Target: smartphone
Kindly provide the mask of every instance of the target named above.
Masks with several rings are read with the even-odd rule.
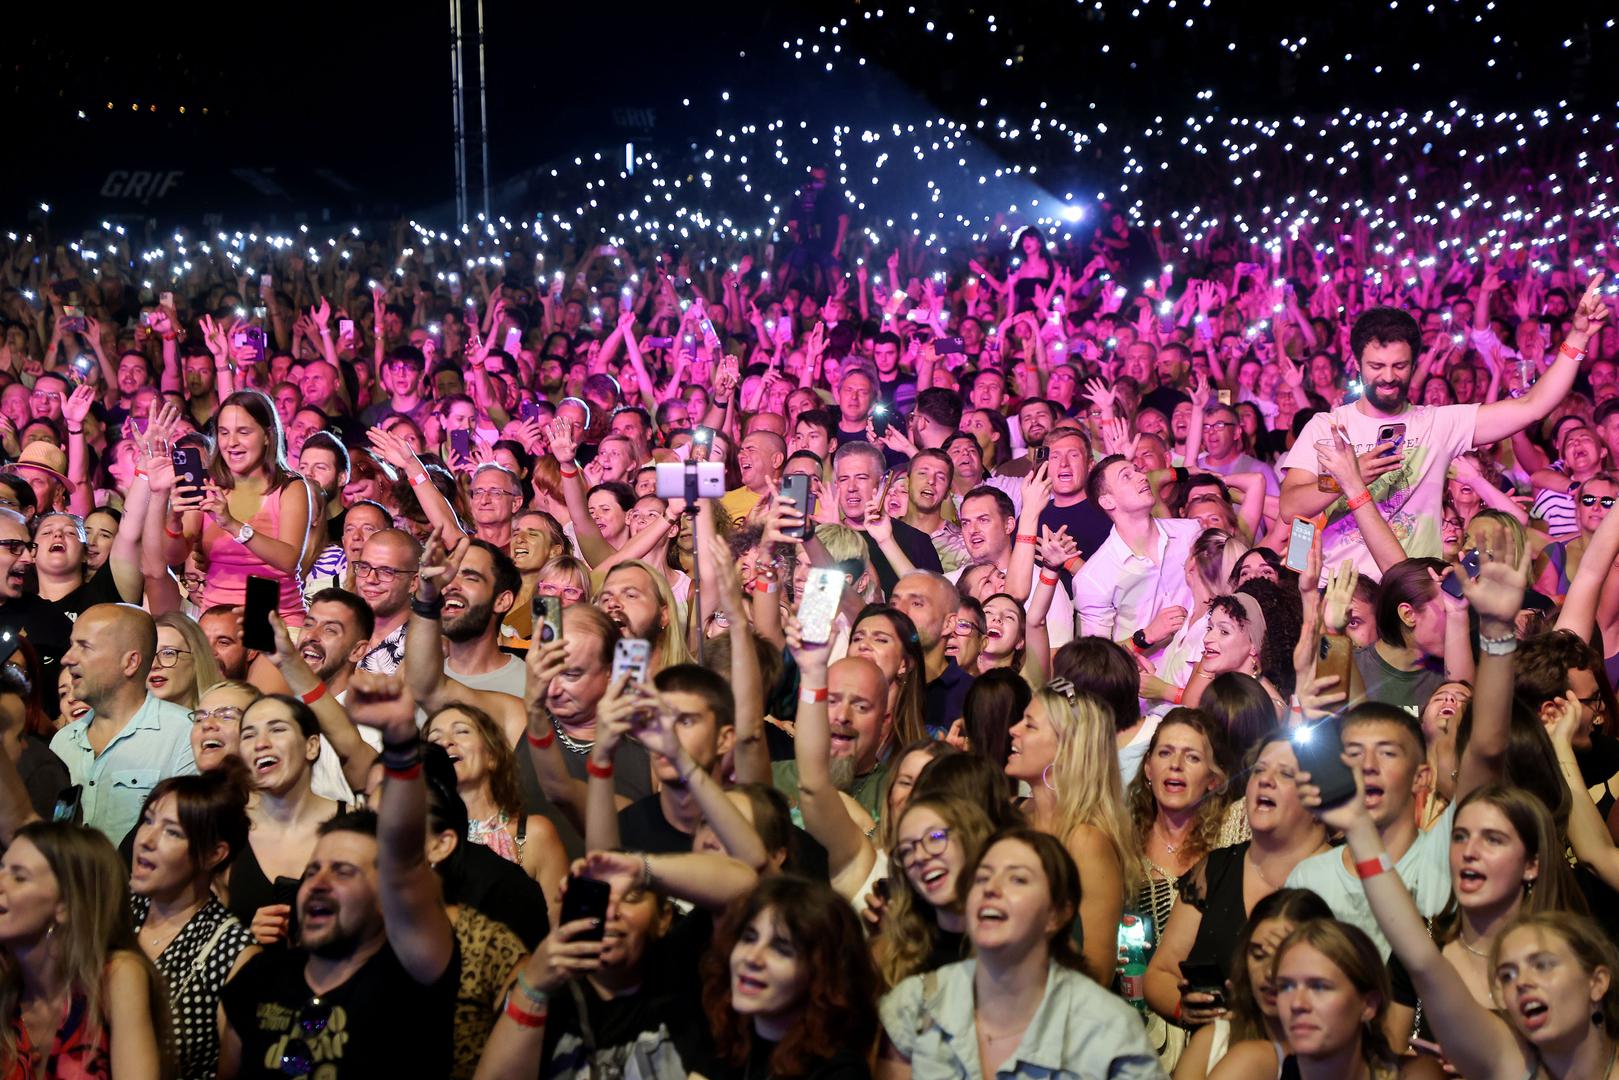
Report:
[[[790,504],[804,515],[805,521],[801,526],[791,527],[783,531],[787,535],[802,540],[807,539],[814,527],[809,519],[814,507],[814,497],[811,485],[811,478],[808,474],[798,473],[782,477],[780,494],[782,501]]]
[[[693,428],[692,435],[693,442],[706,447],[711,446],[715,432],[712,428],[700,425]]]
[[[1284,565],[1295,572],[1302,573],[1306,569],[1316,533],[1316,526],[1313,520],[1295,516],[1293,521]]]
[[[1221,389],[1217,391],[1217,399],[1221,404],[1229,406],[1231,403],[1231,392],[1226,389]]]
[[[610,899],[611,889],[608,883],[572,874],[568,879],[562,902],[558,925],[564,925],[581,920],[594,920],[595,925],[578,935],[574,941],[600,941],[604,937],[606,917]]]
[[[159,302],[162,307],[170,310],[174,309],[174,297],[172,292],[165,291],[159,294]]]
[[[353,320],[349,319],[339,320],[339,339],[344,339],[353,340],[355,335],[355,324]]]
[[[1036,468],[1040,465],[1049,462],[1050,454],[1050,449],[1045,446],[1039,446],[1032,449],[1032,461]]]
[[[651,649],[650,642],[644,639],[624,638],[618,641],[615,647],[611,678],[612,683],[616,684],[621,677],[628,675],[631,685],[643,683],[647,678]]]
[[[0,667],[9,661],[21,642],[22,636],[20,632],[9,627],[0,630]]]
[[[540,409],[538,403],[524,399],[519,405],[519,419],[523,421],[539,421],[540,417]]]
[[[835,568],[814,568],[809,571],[803,595],[798,608],[797,617],[800,623],[802,640],[807,643],[822,644],[831,640],[833,622],[845,584],[846,574]]]
[[[200,489],[204,486],[207,474],[201,449],[194,446],[177,446],[172,449],[171,456],[177,483],[186,485]]]
[[[1215,999],[1215,1007],[1224,1007],[1224,995],[1225,979],[1217,964],[1203,962],[1197,963],[1182,961],[1179,966],[1182,978],[1186,985],[1187,990],[1212,995]]]
[[[245,648],[272,656],[275,651],[275,640],[269,617],[279,609],[280,586],[275,579],[250,575],[247,579],[242,640]]]
[[[1464,595],[1461,579],[1461,572],[1465,572],[1470,578],[1477,580],[1481,566],[1480,554],[1476,548],[1463,553],[1459,560],[1460,571],[1447,574],[1441,583],[1441,588],[1455,599],[1462,599]]]
[[[1337,681],[1331,684],[1329,692],[1346,692],[1346,704],[1356,704],[1365,697],[1365,687],[1353,658],[1353,641],[1345,634],[1323,635],[1315,671],[1318,678],[1335,677]]]
[[[686,464],[679,462],[660,462],[655,465],[655,493],[660,499],[686,498]],[[696,497],[701,498],[722,498],[725,494],[724,464],[717,462],[696,462]]]
[[[97,364],[93,357],[81,354],[73,360],[70,366],[70,378],[76,385],[86,382]]]
[[[674,337],[648,337],[642,339],[640,342],[641,347],[646,350],[655,349],[666,349],[672,346],[674,342]]]
[[[277,876],[272,883],[271,904],[286,905],[296,909],[298,891],[301,883],[299,878],[283,876]]]
[[[82,824],[82,808],[83,786],[79,784],[74,784],[60,791],[53,808],[51,819],[56,822],[63,822],[77,825]]]
[[[232,332],[232,349],[241,354],[246,361],[253,363],[262,363],[266,355],[266,338],[262,327],[247,326]]]
[[[144,435],[149,428],[151,419],[150,416],[137,416],[130,417],[133,424],[134,430],[139,433]]]
[[[1320,789],[1322,808],[1331,808],[1342,804],[1354,796],[1356,787],[1352,770],[1342,761],[1343,749],[1337,717],[1328,717],[1316,722],[1301,726],[1293,732],[1291,739],[1299,766],[1310,774],[1311,781]]]
[[[952,337],[943,337],[935,339],[933,343],[936,355],[965,354],[965,347],[962,337],[958,336]]]
[[[61,327],[64,332],[83,333],[88,329],[86,319],[81,308],[73,305],[64,305]]]
[[[521,350],[522,334],[520,330],[514,327],[507,332],[503,344],[503,349],[509,356],[516,357]]]
[[[889,427],[891,419],[889,407],[885,404],[879,402],[872,407],[870,416],[873,432],[878,439],[882,439]]]
[[[559,639],[562,633],[562,606],[559,597],[536,595],[534,599],[535,631],[534,641],[538,643],[547,643]]]
[[[270,273],[261,274],[259,283],[261,296],[267,296],[271,294],[273,290],[273,278]]]
[[[449,443],[453,453],[464,459],[469,458],[470,454],[470,431],[463,429],[449,432]]]
[[[1406,426],[1403,422],[1382,425],[1379,429],[1377,439],[1379,444],[1388,443],[1398,449],[1404,441]]]

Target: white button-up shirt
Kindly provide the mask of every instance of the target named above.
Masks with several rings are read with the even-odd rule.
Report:
[[[1159,612],[1170,607],[1194,608],[1194,599],[1185,568],[1193,544],[1204,528],[1198,521],[1186,519],[1152,519],[1157,539],[1151,557],[1136,555],[1115,528],[1092,558],[1084,564],[1074,581],[1074,604],[1079,614],[1082,636],[1100,636],[1126,643],[1137,629],[1144,629]],[[1156,663],[1160,655],[1149,656]]]

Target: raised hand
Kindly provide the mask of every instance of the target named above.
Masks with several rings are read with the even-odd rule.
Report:
[[[1323,602],[1323,619],[1327,627],[1335,631],[1342,631],[1348,624],[1350,606],[1358,580],[1358,570],[1352,561],[1346,560],[1337,567],[1327,585]],[[1308,582],[1311,589],[1318,578],[1307,574],[1301,577],[1301,589]]]
[[[62,414],[69,427],[82,429],[84,421],[89,414],[96,395],[94,388],[87,383],[77,387],[62,403]]]
[[[1064,566],[1069,560],[1079,553],[1077,542],[1068,533],[1066,525],[1062,525],[1054,532],[1047,526],[1042,527],[1038,543],[1037,554],[1041,563],[1048,567],[1055,568]]]
[[[893,523],[884,509],[882,492],[875,492],[865,505],[863,522],[866,531],[880,544],[889,541],[893,535]]]
[[[419,599],[430,602],[442,595],[443,588],[454,579],[465,556],[471,548],[471,540],[463,534],[456,536],[450,544],[446,544],[442,526],[435,525],[430,533],[419,563],[417,593]]]
[[[1608,316],[1608,308],[1601,296],[1599,289],[1606,274],[1599,270],[1593,276],[1574,313],[1572,329],[1574,333],[1590,335],[1596,333]]]
[[[574,467],[577,450],[577,445],[570,422],[566,418],[558,417],[552,420],[547,428],[547,436],[553,457],[564,467]]]
[[[1112,419],[1115,413],[1116,392],[1100,379],[1092,379],[1086,382],[1084,396],[1097,406],[1103,419]]]
[[[357,725],[378,730],[382,735],[384,745],[400,745],[409,743],[419,737],[415,719],[416,702],[402,674],[387,675],[358,669],[350,677],[345,707],[351,720]]]
[[[1480,551],[1480,572],[1475,579],[1459,568],[1451,572],[1459,574],[1464,596],[1479,618],[1481,635],[1499,638],[1515,631],[1517,617],[1523,606],[1523,598],[1529,582],[1531,554],[1526,545],[1515,565],[1504,559],[1506,552]]]

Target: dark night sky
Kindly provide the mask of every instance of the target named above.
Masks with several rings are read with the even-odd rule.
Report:
[[[987,93],[1003,108],[1048,101],[1058,115],[1083,116],[1092,101],[1123,120],[1185,115],[1198,89],[1216,88],[1221,106],[1281,115],[1395,105],[1441,105],[1451,97],[1497,107],[1568,99],[1610,109],[1619,32],[1605,27],[1612,5],[1588,1],[1550,6],[1453,0],[1411,0],[1302,5],[1283,15],[1268,3],[1190,0],[1107,0],[1102,4],[1055,0],[923,5],[911,16],[906,3],[540,4],[487,0],[492,173],[497,181],[575,152],[621,147],[628,138],[673,150],[692,132],[726,122],[717,91],[729,88],[736,102],[796,116],[883,109],[895,95],[963,119]],[[185,220],[209,213],[289,219],[325,208],[338,217],[425,213],[446,205],[452,189],[447,3],[406,3],[392,7],[296,0],[263,8],[33,5],[9,12],[1,49],[12,161],[0,180],[0,213],[14,223],[43,198],[68,217],[115,214]],[[851,20],[842,40],[871,61],[861,74],[828,74],[783,60],[781,44],[843,18]],[[1277,42],[1307,35],[1313,59],[1293,61]],[[469,107],[476,117],[476,49],[468,43]],[[951,43],[920,28],[927,17],[960,31]],[[1348,52],[1357,58],[1322,75],[1318,64]],[[1020,148],[1035,160],[1056,147]],[[989,12],[997,13],[999,30],[984,32]],[[150,197],[175,170],[162,199]]]

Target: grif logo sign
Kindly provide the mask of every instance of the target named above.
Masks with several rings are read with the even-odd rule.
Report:
[[[113,170],[106,177],[99,194],[104,198],[131,200],[147,203],[164,197],[177,187],[184,173],[180,171]]]

